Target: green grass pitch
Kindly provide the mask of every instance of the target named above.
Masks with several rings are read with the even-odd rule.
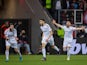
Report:
[[[66,55],[47,55],[47,61],[41,61],[42,55],[23,55],[23,60],[21,63],[19,60],[19,56],[17,55],[10,55],[10,59],[9,62],[5,62],[5,56],[4,55],[0,55],[0,65],[87,65],[87,55],[73,55],[71,56],[71,60],[69,61],[66,60]]]

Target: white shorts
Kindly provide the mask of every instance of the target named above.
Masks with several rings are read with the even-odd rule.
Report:
[[[71,47],[72,41],[74,40],[64,40],[63,43],[63,47]]]
[[[7,40],[4,42],[6,42],[6,46],[9,46],[13,48],[18,48],[17,43],[11,43]]]
[[[54,40],[53,36],[49,38],[48,42],[46,42],[47,37],[43,36],[45,37],[43,37],[41,42],[46,44],[49,43],[50,45],[54,45]]]

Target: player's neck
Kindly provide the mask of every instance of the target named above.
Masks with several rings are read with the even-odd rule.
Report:
[[[68,28],[71,26],[66,26]]]
[[[46,23],[43,24],[43,25],[44,26]]]

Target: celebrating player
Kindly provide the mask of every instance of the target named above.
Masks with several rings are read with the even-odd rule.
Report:
[[[17,37],[17,33],[16,28],[15,30],[13,23],[12,25],[11,23],[9,28],[5,30],[4,35],[5,33],[5,37],[6,41],[5,39],[6,45],[6,49],[5,53],[6,57],[6,62],[10,61],[9,60],[9,51],[10,47],[14,48],[15,52],[17,52],[20,56],[20,61],[22,61],[22,56],[20,52],[17,47],[17,42],[18,38]]]
[[[73,40],[73,34],[72,36],[73,32],[73,31],[78,30],[84,30],[86,28],[83,26],[80,28],[78,28],[71,26],[71,22],[69,21],[66,22],[66,26],[61,25],[55,22],[55,20],[53,20],[53,24],[63,29],[64,29],[65,34],[64,35],[63,50],[63,51],[67,51],[67,60],[70,60],[70,52],[71,44]]]
[[[46,52],[45,45],[46,47],[47,43],[51,43],[50,44],[54,50],[55,49],[58,53],[59,52],[59,48],[58,50],[57,46],[54,45],[54,42],[53,33],[51,28],[47,23],[46,24],[44,19],[40,19],[39,22],[41,30],[43,34],[42,35],[42,42],[41,40],[42,44],[42,49],[43,59],[41,60],[46,61]]]

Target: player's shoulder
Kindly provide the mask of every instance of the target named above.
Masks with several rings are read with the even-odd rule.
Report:
[[[64,25],[61,26],[64,28],[66,28],[66,26]]]
[[[45,23],[45,25],[50,25],[47,23]]]
[[[14,30],[16,30],[15,27]]]
[[[9,28],[8,28],[4,31],[9,31]]]
[[[44,26],[40,26],[41,30],[43,27]]]
[[[46,26],[50,26],[47,22],[45,25]]]
[[[18,31],[15,29],[14,27],[14,31]]]
[[[5,33],[9,32],[9,28],[8,28],[3,32]]]
[[[70,28],[76,28],[74,26],[70,26]]]

